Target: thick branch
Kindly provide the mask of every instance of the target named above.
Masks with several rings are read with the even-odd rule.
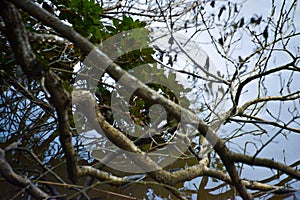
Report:
[[[86,176],[90,176],[96,178],[101,181],[109,181],[113,183],[111,184],[117,183],[117,185],[123,184],[126,179],[124,178],[117,177],[110,174],[106,172],[101,171],[90,166],[81,166],[79,167],[78,168],[78,176],[81,177]]]
[[[22,67],[22,69],[27,75],[35,77],[38,76],[40,77],[43,69],[37,68],[36,70],[35,66],[39,63],[37,63],[36,57],[32,50],[27,36],[27,32],[24,25],[20,14],[16,7],[12,4],[6,1],[0,1],[0,14],[3,19],[5,24],[6,36],[8,39],[11,47],[14,53],[14,55],[17,61]],[[40,66],[43,67],[44,65]]]
[[[42,43],[49,43],[59,45],[65,45],[69,43],[68,41],[63,38],[60,37],[56,35],[50,34],[41,34],[35,33],[28,31],[28,36],[31,42],[37,42],[41,44]]]
[[[70,180],[75,183],[77,182],[77,156],[75,152],[74,148],[72,144],[72,134],[70,130],[70,126],[69,119],[70,121],[71,98],[70,94],[63,88],[61,79],[51,70],[45,74],[45,84],[48,91],[51,96],[50,100],[56,109],[57,114],[58,118],[60,138],[60,141],[65,154],[68,174]]]

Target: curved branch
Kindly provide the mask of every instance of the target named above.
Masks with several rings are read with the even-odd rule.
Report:
[[[250,106],[261,102],[274,101],[288,101],[295,100],[299,98],[300,98],[300,91],[297,91],[290,94],[282,96],[267,96],[259,98],[254,99],[247,102],[243,105],[242,106],[237,108],[237,114],[241,114]]]
[[[235,162],[239,162],[247,164],[253,166],[258,166],[267,167],[271,169],[275,169],[281,171],[290,176],[296,179],[300,180],[300,171],[298,170],[293,169],[293,168],[281,163],[275,161],[270,159],[262,158],[253,158],[252,156],[237,154],[238,153],[233,153],[232,156],[232,160]]]
[[[286,64],[279,67],[274,68],[269,70],[252,76],[248,78],[241,82],[237,89],[236,95],[234,100],[235,104],[235,106],[237,106],[240,98],[241,93],[243,89],[248,83],[252,82],[252,81],[267,75],[283,70],[295,70],[289,67],[294,66],[295,60],[294,60],[291,62]],[[236,108],[233,110],[236,111]]]
[[[233,118],[230,118],[230,120],[238,122],[246,122],[251,123],[266,124],[271,125],[275,127],[276,127],[290,131],[292,131],[296,133],[300,133],[300,129],[298,128],[289,127],[287,124],[280,124],[276,122],[272,121],[265,120],[265,119],[254,116],[249,115],[245,114],[241,114],[238,116],[244,117],[252,120],[245,120]]]

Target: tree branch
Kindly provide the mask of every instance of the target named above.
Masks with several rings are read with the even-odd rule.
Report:
[[[5,152],[4,150],[0,148],[0,172],[3,177],[9,182],[14,185],[19,186],[25,189],[29,194],[38,199],[46,199],[50,198],[50,196],[37,187],[29,180],[20,176],[14,172],[9,164],[5,159]]]
[[[7,33],[6,34],[17,61],[21,65],[22,69],[28,77],[36,79],[45,80],[45,84],[51,96],[50,101],[55,108],[58,116],[58,123],[59,127],[60,139],[66,158],[67,162],[67,169],[69,177],[73,182],[77,182],[77,157],[74,150],[72,143],[72,134],[69,129],[70,129],[69,120],[69,116],[71,105],[71,101],[70,96],[65,90],[59,77],[51,71],[49,71],[47,66],[46,66],[40,61],[36,57],[32,50],[27,33],[20,14],[17,8],[12,4],[4,0],[0,2],[0,12],[5,24]],[[43,86],[43,83],[40,84]]]
[[[160,104],[176,118],[180,121],[181,119],[181,115],[187,116],[191,121],[193,125],[198,127],[199,132],[204,136],[210,135],[206,137],[211,144],[214,144],[214,148],[222,160],[237,190],[244,199],[252,199],[252,196],[247,191],[239,176],[233,161],[231,159],[231,153],[224,143],[209,126],[194,114],[162,96],[158,94],[136,78],[126,72],[120,67],[111,61],[111,59],[86,39],[79,35],[78,33],[55,17],[42,9],[33,2],[29,0],[9,0],[45,24],[51,27],[71,41],[83,51],[88,53],[94,49],[96,63],[102,66],[110,66],[105,70],[116,80],[122,77],[130,84],[125,86],[131,88],[139,88],[137,91],[137,95],[141,97]]]
[[[258,166],[267,167],[271,169],[276,169],[283,172],[288,175],[296,179],[300,180],[300,171],[298,170],[293,169],[293,168],[281,163],[275,161],[270,159],[262,158],[254,158],[251,156],[234,153],[232,153],[232,160],[235,162],[239,162],[247,164],[253,166]]]

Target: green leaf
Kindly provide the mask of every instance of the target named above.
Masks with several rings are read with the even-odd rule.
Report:
[[[119,26],[119,21],[118,20],[114,18],[113,20],[113,24],[118,30]]]
[[[115,33],[116,29],[114,27],[110,26],[106,26],[106,29],[111,32]]]
[[[71,4],[71,9],[75,11],[76,12],[78,12],[79,6],[79,1],[81,0],[73,0]]]
[[[59,19],[63,20],[67,20],[67,19],[71,18],[71,17],[70,13],[64,12],[60,12],[59,17],[58,15]]]
[[[89,27],[93,25],[94,25],[94,21],[92,17],[91,16],[87,16],[86,18],[85,16],[84,22],[84,26]]]
[[[123,21],[124,25],[128,26],[132,25],[134,21],[133,20],[131,17],[126,17],[128,16],[123,15]]]
[[[92,9],[92,13],[100,15],[98,14],[100,14],[104,11],[103,10],[100,6],[100,5],[97,4],[93,6]]]
[[[82,3],[83,4],[82,7],[83,12],[87,14],[89,12],[90,8],[89,4],[90,4],[89,0],[83,0]]]

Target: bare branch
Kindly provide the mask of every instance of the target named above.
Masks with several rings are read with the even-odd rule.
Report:
[[[279,67],[274,68],[258,74],[251,76],[247,78],[238,85],[240,86],[238,86],[234,101],[236,106],[238,104],[241,94],[242,91],[245,86],[252,81],[263,77],[270,74],[278,72],[284,70],[296,70],[293,67],[295,63],[295,60],[294,60],[291,62],[286,64]]]
[[[300,178],[300,171],[294,169],[286,165],[275,161],[270,159],[260,158],[253,158],[252,156],[237,154],[238,153],[233,153],[232,155],[232,159],[236,162],[240,162],[253,166],[262,166],[267,167],[272,169],[276,169],[285,173],[299,180]]]
[[[59,121],[60,140],[62,144],[67,160],[67,169],[69,174],[69,178],[74,182],[78,181],[77,180],[77,160],[72,143],[72,133],[70,132],[69,117],[71,105],[71,101],[70,96],[64,89],[58,76],[51,71],[47,71],[47,67],[42,62],[38,61],[36,57],[31,48],[25,27],[22,21],[21,16],[18,11],[13,4],[6,1],[2,1],[0,5],[1,13],[5,23],[7,34],[8,39],[13,50],[17,60],[21,65],[23,70],[28,77],[44,80],[48,91],[49,91],[51,96],[50,100],[56,109],[58,115]]]
[[[14,172],[9,164],[5,159],[5,151],[2,149],[0,149],[0,172],[3,177],[9,182],[14,185],[19,186],[23,188],[31,195],[36,198],[41,199],[46,199],[50,198],[50,196],[37,187],[29,180],[20,176]]]
[[[297,91],[290,94],[281,96],[268,96],[257,98],[247,102],[243,105],[237,109],[237,113],[238,115],[243,113],[249,106],[262,102],[275,101],[288,101],[295,100],[299,98],[300,98],[300,91]]]

